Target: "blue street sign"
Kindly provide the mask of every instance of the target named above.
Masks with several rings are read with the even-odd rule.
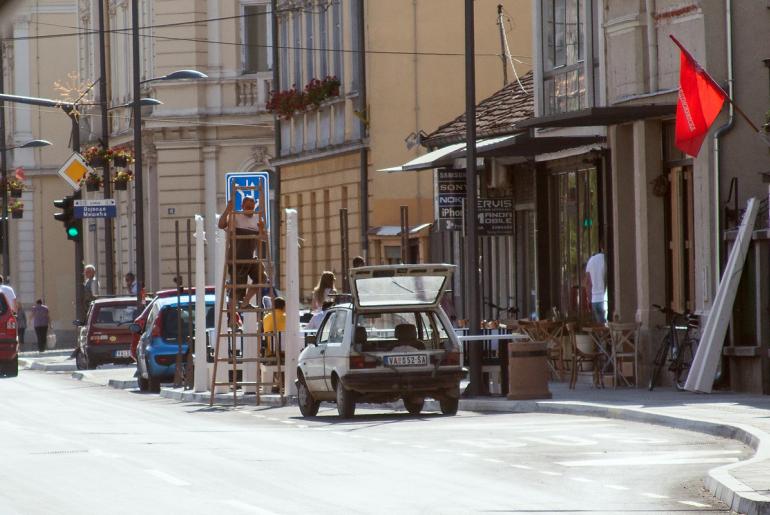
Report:
[[[90,218],[115,218],[117,213],[116,202],[114,199],[106,199],[104,200],[75,200],[73,213],[75,219]]]
[[[261,186],[262,194],[262,199],[256,198],[256,208],[259,208],[259,202],[263,199],[265,203],[264,207],[265,217],[265,225],[267,230],[271,229],[270,216],[270,203],[269,174],[267,171],[260,172],[228,173],[225,175],[226,185],[226,201],[229,203],[233,188],[233,185],[240,187],[247,187],[254,186],[259,188],[252,190],[238,191],[233,208],[237,211],[242,209],[242,201],[245,196],[254,197]]]

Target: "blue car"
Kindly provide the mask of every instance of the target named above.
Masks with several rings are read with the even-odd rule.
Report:
[[[195,308],[196,298],[194,294],[188,304],[188,296],[183,294],[179,303],[176,297],[157,299],[147,319],[144,331],[141,335],[137,348],[137,372],[140,391],[159,392],[161,382],[173,381],[180,339],[181,339],[182,362],[186,362],[186,355],[188,351],[188,343],[195,334]],[[206,328],[213,328],[215,317],[215,295],[206,295]],[[181,336],[180,333],[180,317],[181,319]]]

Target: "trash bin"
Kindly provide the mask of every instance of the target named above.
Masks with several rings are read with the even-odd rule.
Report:
[[[532,342],[513,342],[509,344],[509,388],[507,398],[513,400],[536,399],[550,399],[552,395],[548,388],[548,380],[549,374],[548,365],[547,342]]]

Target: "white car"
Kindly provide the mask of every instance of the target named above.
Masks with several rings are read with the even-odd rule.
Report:
[[[390,402],[401,398],[410,414],[421,412],[426,396],[439,400],[442,413],[452,415],[457,412],[460,393],[459,385],[466,372],[461,365],[461,347],[447,316],[439,304],[455,268],[452,264],[375,266],[356,268],[351,271],[352,303],[336,305],[328,311],[317,333],[309,338],[298,359],[297,384],[300,410],[303,416],[316,416],[321,401],[335,401],[341,418],[351,418],[354,414],[356,402]]]

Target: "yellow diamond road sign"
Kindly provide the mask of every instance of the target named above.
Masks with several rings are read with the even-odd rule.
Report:
[[[83,158],[79,153],[75,152],[58,171],[59,175],[76,190],[80,190],[80,181],[89,171],[93,171],[86,163]]]

